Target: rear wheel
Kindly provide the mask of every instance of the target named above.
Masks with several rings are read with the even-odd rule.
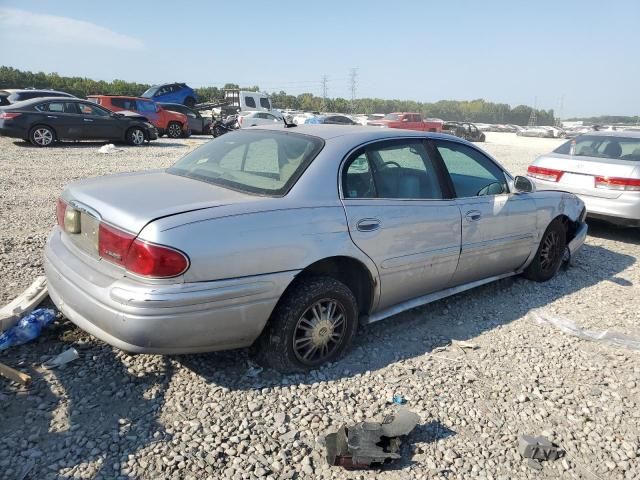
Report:
[[[524,270],[523,275],[527,278],[539,282],[549,281],[555,275],[561,266],[566,248],[566,230],[561,220],[557,217],[548,227],[543,236],[535,257],[529,266]]]
[[[126,140],[129,145],[136,146],[142,145],[144,143],[145,139],[144,131],[138,127],[131,127],[127,132],[126,136]]]
[[[170,138],[180,138],[182,135],[182,127],[180,123],[176,122],[170,122],[167,128],[167,136]]]
[[[49,126],[39,125],[32,128],[29,134],[29,139],[30,143],[38,147],[45,147],[49,146],[53,144],[55,140],[55,132]]]
[[[352,342],[357,328],[358,316],[357,302],[351,290],[342,283],[330,277],[311,277],[299,280],[282,297],[266,327],[254,345],[254,352],[259,362],[282,372],[297,372],[311,370],[338,358]]]

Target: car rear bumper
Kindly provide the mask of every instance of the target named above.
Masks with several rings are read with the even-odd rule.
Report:
[[[616,198],[610,198],[598,197],[586,194],[582,192],[572,192],[571,189],[553,182],[542,181],[531,177],[527,177],[536,185],[537,190],[555,190],[568,191],[578,196],[585,204],[587,211],[587,216],[595,218],[608,219],[614,222],[625,223],[625,219],[633,222],[640,222],[640,192],[623,192]]]
[[[13,138],[26,138],[28,134],[23,127],[21,127],[9,124],[8,125],[6,121],[0,120],[0,136],[3,136]]]
[[[102,273],[69,249],[62,238],[59,229],[55,227],[45,247],[44,262],[50,297],[62,313],[80,328],[113,346],[132,353],[150,353],[175,354],[230,349],[251,345],[261,332],[278,300],[297,272],[286,272],[236,279],[194,283],[148,284],[127,277],[115,279]]]

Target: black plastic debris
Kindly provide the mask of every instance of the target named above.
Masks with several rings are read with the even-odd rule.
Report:
[[[546,438],[542,436],[534,437],[533,436],[521,435],[518,439],[518,449],[520,454],[525,458],[537,460],[555,460],[561,457],[564,452],[555,444],[551,442]]]
[[[382,422],[362,422],[349,427],[343,426],[334,433],[327,434],[324,440],[326,451],[327,462],[331,465],[342,466],[349,469],[354,468],[366,468],[374,464],[388,463],[401,457],[398,452],[402,441],[398,438],[411,432],[420,420],[420,416],[404,408],[399,410],[396,414],[387,416]]]

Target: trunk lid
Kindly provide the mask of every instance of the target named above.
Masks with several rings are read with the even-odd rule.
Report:
[[[639,161],[614,159],[551,153],[538,158],[534,165],[540,167],[553,169],[565,172],[557,183],[558,188],[563,188],[573,193],[604,198],[617,198],[624,192],[599,188],[595,188],[595,176],[627,178],[637,178]]]

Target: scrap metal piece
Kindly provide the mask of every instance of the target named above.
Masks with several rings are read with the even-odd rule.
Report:
[[[549,441],[546,437],[540,436],[537,437],[522,435],[518,439],[518,449],[520,454],[525,458],[540,460],[555,460],[561,457],[564,452],[556,445]]]
[[[398,453],[401,443],[398,437],[409,434],[421,420],[417,414],[406,409],[401,409],[394,415],[389,415],[381,422],[361,422],[351,427],[343,426],[335,432],[327,434],[324,441],[325,445],[327,462],[331,465],[338,465],[347,468],[366,468],[374,464],[387,463],[401,457]]]
[[[17,323],[20,317],[31,312],[48,295],[46,277],[40,275],[23,293],[8,304],[0,308],[0,332],[7,330]]]

